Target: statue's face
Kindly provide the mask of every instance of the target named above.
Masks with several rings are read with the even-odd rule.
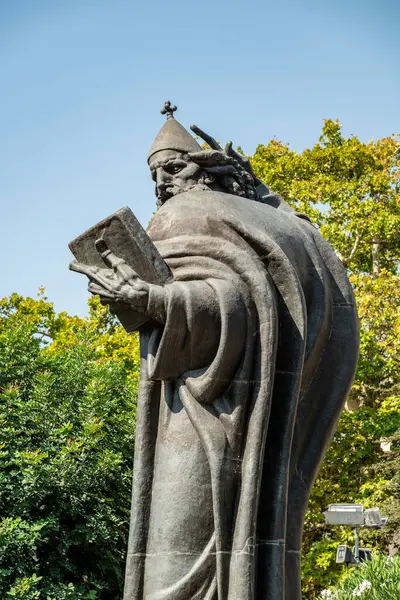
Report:
[[[202,169],[186,155],[180,152],[172,150],[163,150],[152,155],[149,161],[149,165],[152,177],[156,184],[156,194],[159,202],[163,203],[173,196],[191,189],[197,184]]]

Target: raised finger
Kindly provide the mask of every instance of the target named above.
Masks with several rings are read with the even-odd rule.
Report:
[[[190,127],[193,132],[204,140],[212,149],[219,150],[221,151],[222,149],[218,143],[214,138],[207,134],[197,126],[192,124]]]
[[[232,145],[233,145],[232,141],[230,141],[226,143],[224,151],[228,156],[232,156]]]
[[[98,238],[95,242],[96,249],[107,266],[111,269],[117,270],[120,265],[126,264],[125,260],[115,255],[109,248],[107,243],[104,238]]]

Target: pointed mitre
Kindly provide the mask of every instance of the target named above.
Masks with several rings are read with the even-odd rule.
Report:
[[[157,152],[164,150],[174,150],[182,152],[198,152],[202,150],[201,146],[197,143],[190,133],[173,117],[173,111],[176,107],[171,108],[170,103],[166,102],[163,110],[163,114],[167,114],[167,120],[161,128],[153,143],[149,152],[148,159]]]

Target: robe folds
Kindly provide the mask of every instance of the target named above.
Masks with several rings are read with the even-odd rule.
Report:
[[[141,329],[141,376],[138,399],[132,505],[124,600],[297,600],[300,596],[300,550],[302,526],[309,493],[353,378],[357,358],[358,324],[351,286],[336,255],[312,224],[295,213],[220,192],[190,191],[171,198],[154,215],[147,232],[173,273],[174,281],[165,285],[163,298],[152,291],[148,307],[163,315],[163,324],[149,324]]]

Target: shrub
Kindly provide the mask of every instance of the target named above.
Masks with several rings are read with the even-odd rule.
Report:
[[[389,557],[382,554],[376,554],[372,560],[362,563],[360,567],[350,569],[349,573],[344,582],[333,588],[323,590],[318,600],[353,600],[358,597],[364,600],[398,600],[400,597],[400,557]]]

